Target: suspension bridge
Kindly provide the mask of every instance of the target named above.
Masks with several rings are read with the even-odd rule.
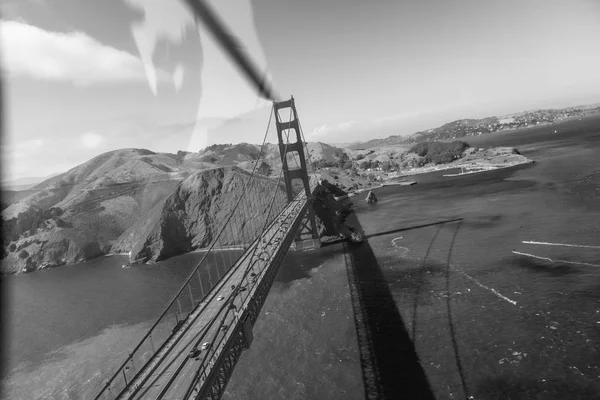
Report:
[[[314,170],[309,175],[305,153],[306,145],[293,98],[273,104],[271,116],[275,115],[282,167],[278,180],[272,182],[272,193],[253,194],[252,187],[261,177],[255,174],[260,160],[256,160],[254,170],[248,175],[242,196],[238,198],[233,211],[196,267],[154,323],[98,392],[96,399],[220,399],[235,366],[243,351],[252,344],[252,330],[278,271],[290,246],[300,249],[319,247],[317,221],[312,210],[312,194],[319,182]],[[233,244],[244,249],[241,255],[221,251]],[[253,217],[247,213],[267,209],[265,213]],[[282,120],[286,109],[289,109],[289,119]],[[285,181],[285,192],[281,186],[279,180]],[[290,143],[290,132],[296,141]],[[254,220],[253,228],[246,223]],[[264,148],[269,128],[262,146]],[[299,181],[302,185],[292,185]]]

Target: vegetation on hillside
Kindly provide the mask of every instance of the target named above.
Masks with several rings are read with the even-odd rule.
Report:
[[[369,150],[358,152],[350,150],[351,156],[351,160],[343,165],[342,169],[355,169],[358,171],[369,171],[374,170],[386,172],[392,172],[404,169],[421,167],[427,164],[443,164],[451,162],[462,157],[465,151],[470,146],[466,143],[461,141],[447,142],[438,142],[432,141],[420,143],[411,147],[385,147],[375,150]]]
[[[260,165],[257,170],[258,173],[263,175],[265,176],[269,176],[272,174],[273,170],[272,168],[267,162],[263,161]]]
[[[215,144],[208,146],[203,150],[206,151],[213,151],[218,152],[223,151],[223,150],[233,146],[232,142],[228,144]]]
[[[3,238],[2,245],[6,246],[12,241],[16,241],[21,237],[27,237],[34,234],[39,230],[44,230],[50,223],[50,221],[54,221],[55,225],[60,225],[65,222],[59,217],[63,214],[63,209],[56,207],[51,207],[50,209],[44,210],[35,208],[25,217],[17,219],[12,219],[8,221],[3,221]]]
[[[424,142],[414,145],[409,151],[409,153],[414,153],[421,157],[425,157],[426,163],[442,164],[451,162],[461,157],[465,150],[470,147],[468,143],[461,141],[455,141],[451,142]]]

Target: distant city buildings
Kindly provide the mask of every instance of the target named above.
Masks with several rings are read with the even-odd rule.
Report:
[[[467,136],[479,136],[483,134],[492,133],[500,131],[509,130],[554,123],[556,121],[582,117],[596,114],[600,114],[600,107],[595,108],[585,109],[574,108],[539,110],[525,113],[520,115],[503,117],[500,118],[494,117],[477,120],[472,119],[455,121],[444,125],[438,128],[428,130],[424,132],[420,132],[405,139],[405,143],[414,143],[426,141],[431,141],[455,139]]]

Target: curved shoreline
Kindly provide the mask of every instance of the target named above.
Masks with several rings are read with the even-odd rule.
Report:
[[[387,182],[367,188],[360,189],[343,196],[335,197],[336,200],[343,200],[360,194],[369,191],[378,189],[389,186],[408,186],[416,184],[416,181],[396,181],[396,180],[416,175],[428,174],[429,173],[461,168],[461,167],[476,168],[482,170],[454,175],[443,175],[444,177],[468,175],[485,172],[493,171],[529,164],[535,163],[534,160],[527,159],[521,162],[503,163],[487,163],[472,161],[467,162],[469,163],[452,163],[434,166],[422,167],[418,167],[410,170],[400,175],[395,176],[386,180]]]
[[[473,161],[458,163],[454,163],[444,164],[440,166],[419,167],[403,172],[403,175],[398,175],[397,178],[399,178],[428,173],[461,168],[475,168],[485,170],[480,172],[490,171],[495,170],[514,167],[520,165],[535,163],[535,161],[533,160],[528,159],[520,162],[502,163],[489,163]]]

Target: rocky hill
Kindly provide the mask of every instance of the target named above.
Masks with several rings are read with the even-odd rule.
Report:
[[[511,130],[554,123],[560,121],[600,114],[600,106],[595,105],[591,106],[582,106],[559,109],[551,109],[528,111],[501,117],[489,117],[481,119],[462,119],[448,123],[436,128],[418,132],[408,136],[396,135],[381,139],[375,139],[362,143],[356,143],[347,147],[352,150],[367,149],[379,147],[387,147],[396,145],[411,144],[428,141],[451,140],[467,136],[472,136],[492,133],[507,130]]]
[[[109,252],[113,241],[138,219],[165,197],[186,177],[192,173],[197,163],[180,156],[159,154],[143,149],[124,149],[103,154],[62,174],[40,183],[30,190],[30,194],[9,205],[2,213],[4,258],[2,264],[2,272],[16,272],[27,271],[90,259]]]
[[[113,252],[131,252],[133,260],[155,261],[205,246],[215,234],[215,227],[220,226],[231,212],[231,202],[237,200],[242,180],[258,161],[268,165],[257,172],[272,176],[261,184],[273,185],[282,167],[278,145],[268,144],[259,161],[260,146],[246,143],[233,145],[215,145],[196,153],[180,152],[176,154],[158,153],[143,149],[125,149],[104,153],[64,173],[46,180],[25,192],[11,192],[2,197],[3,249],[1,271],[9,273],[29,271],[82,261]],[[309,143],[312,158],[336,161],[344,154],[342,150],[322,143]],[[250,229],[258,215],[264,215],[264,210],[243,210],[249,217],[245,229]],[[257,182],[252,191],[268,190]]]
[[[220,245],[237,245],[249,242],[260,232],[269,209],[269,201],[258,205],[240,201],[239,207],[235,207],[243,192],[244,182],[248,180],[250,174],[235,167],[224,167],[197,172],[190,176],[179,185],[162,201],[137,221],[118,238],[112,247],[114,252],[129,252],[130,261],[155,262],[173,256],[209,246],[229,217],[234,221],[245,221],[240,230],[231,235],[225,235],[226,240],[219,240]],[[284,207],[285,191],[284,186],[276,184],[273,180],[255,177],[246,188],[246,195],[253,199],[277,189],[281,192],[281,196],[276,196],[275,210]]]

